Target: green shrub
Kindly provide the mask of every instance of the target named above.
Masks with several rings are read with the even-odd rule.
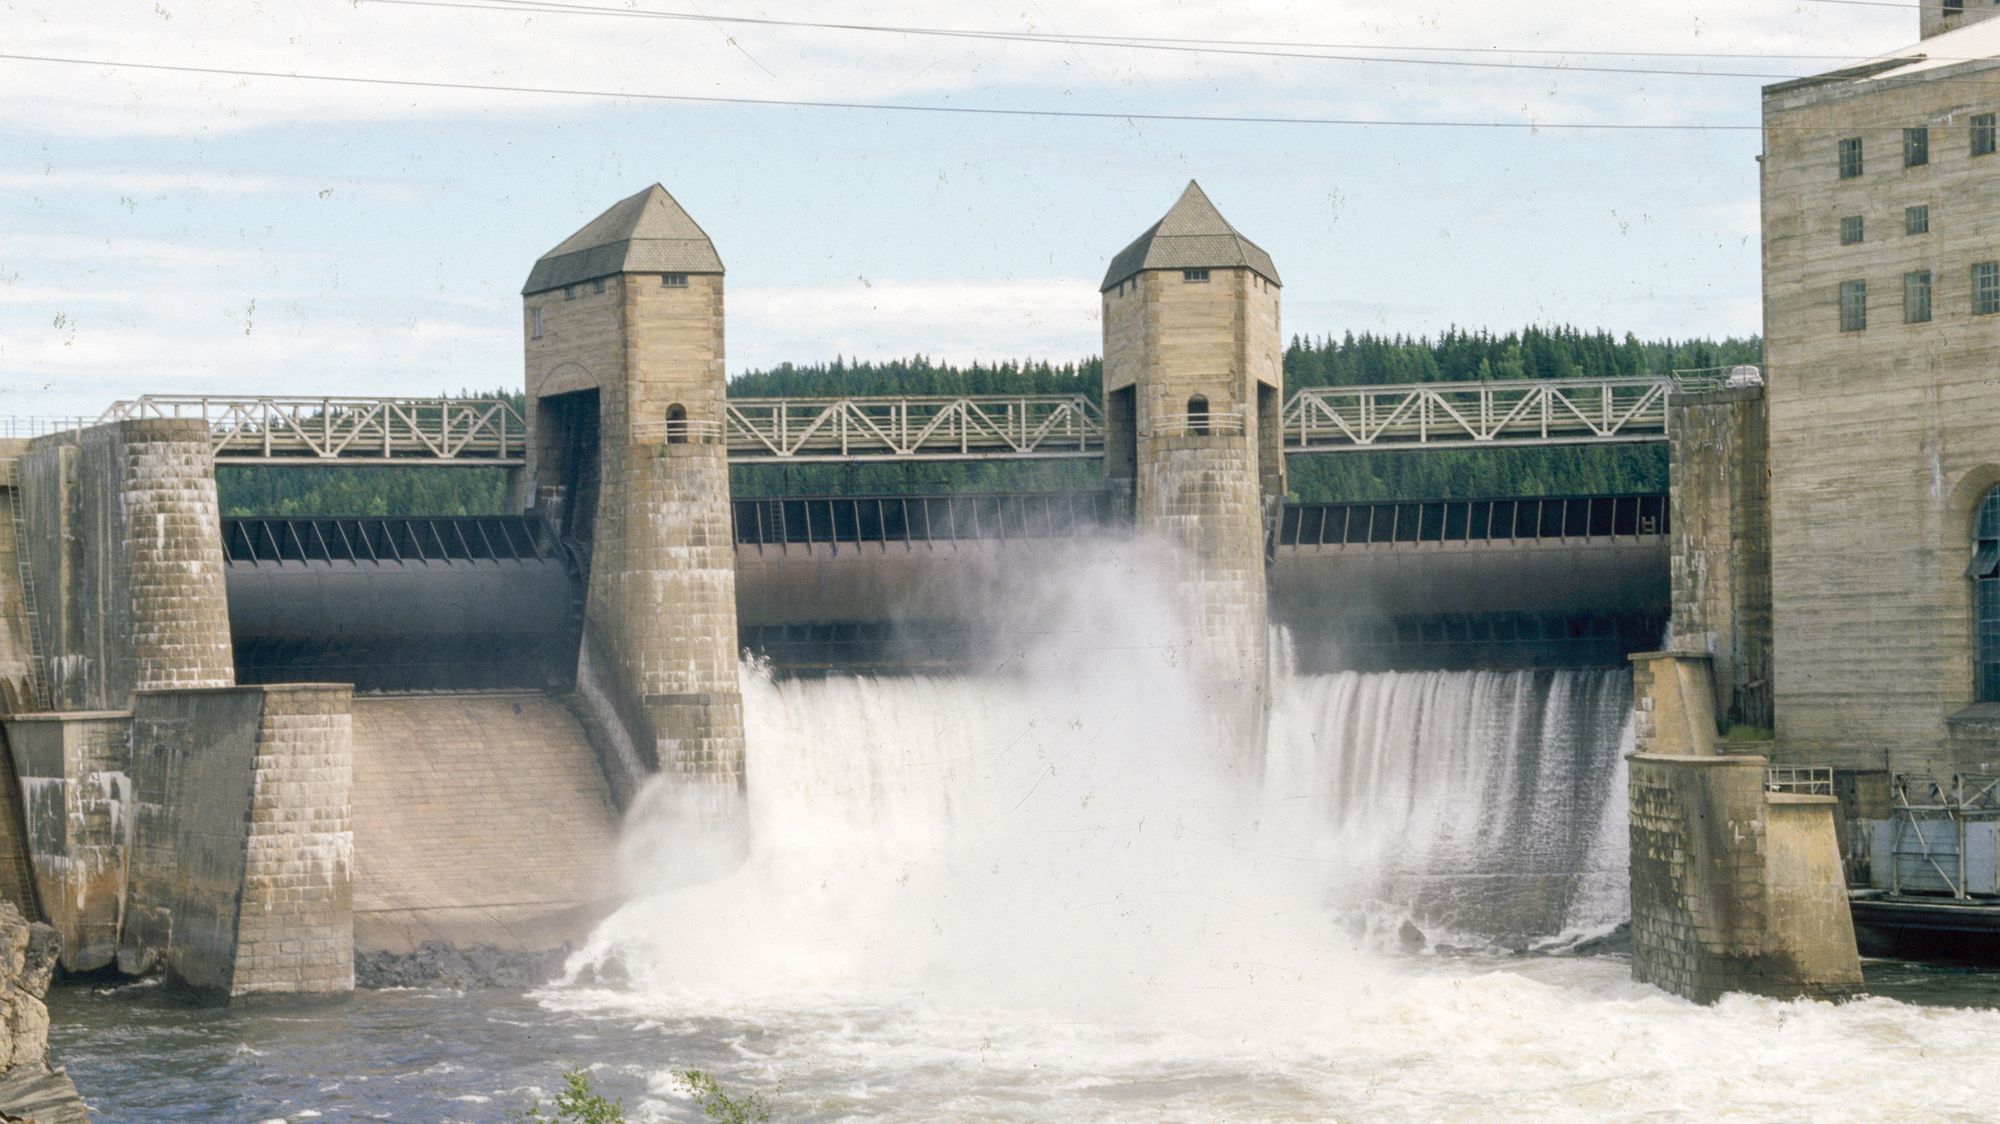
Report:
[[[678,1083],[699,1103],[708,1118],[721,1124],[761,1124],[770,1120],[770,1111],[768,1103],[762,1094],[754,1092],[740,1097],[732,1097],[724,1091],[714,1077],[701,1071],[691,1069],[677,1072]]]
[[[622,1102],[610,1100],[595,1092],[586,1073],[580,1069],[564,1073],[564,1088],[555,1099],[553,1116],[544,1115],[539,1104],[526,1110],[520,1119],[527,1122],[550,1122],[554,1124],[625,1124]]]

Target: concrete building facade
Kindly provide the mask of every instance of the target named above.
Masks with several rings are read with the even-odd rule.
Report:
[[[2000,63],[2000,22],[1982,22],[1990,6],[1972,3],[1957,17],[1926,6],[1925,34],[1956,29],[1870,64],[1765,89],[1762,191],[1776,732],[1786,759],[1839,767],[1941,775],[2000,764],[2000,737],[1981,732],[1980,717],[2000,703],[2000,598],[1977,604],[2000,557],[2000,530],[1981,531],[1978,515],[2000,477],[2000,225]]]

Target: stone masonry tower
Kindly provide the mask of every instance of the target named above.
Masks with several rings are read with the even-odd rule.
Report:
[[[1138,531],[1175,549],[1171,579],[1190,647],[1213,683],[1220,714],[1245,724],[1230,736],[1253,743],[1260,736],[1268,675],[1265,519],[1284,497],[1281,418],[1282,350],[1279,328],[1279,278],[1268,254],[1237,232],[1192,181],[1166,216],[1114,258],[1102,284],[1103,372],[1107,429],[1106,472],[1113,485],[1132,487]]]
[[[579,690],[627,753],[606,763],[622,799],[631,799],[644,772],[657,769],[698,785],[742,786],[744,754],[728,475],[722,430],[725,402],[723,267],[711,240],[664,189],[657,184],[616,204],[538,260],[523,290],[531,503],[546,511],[565,538],[587,553],[589,574],[584,648],[579,665]]]

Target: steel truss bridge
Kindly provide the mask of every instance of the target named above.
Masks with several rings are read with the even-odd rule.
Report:
[[[1106,426],[1100,407],[1082,395],[967,395],[730,399],[722,422],[686,420],[652,422],[635,434],[642,442],[722,442],[733,464],[1085,459],[1103,456]],[[1666,440],[1672,377],[1492,381],[1300,389],[1281,412],[1287,454],[1322,454],[1401,449],[1441,449],[1608,444]],[[218,464],[425,464],[506,467],[525,464],[526,424],[519,411],[506,399],[149,396],[116,404],[98,420],[192,416],[209,424]],[[1220,432],[1219,416],[1175,419],[1190,432]]]

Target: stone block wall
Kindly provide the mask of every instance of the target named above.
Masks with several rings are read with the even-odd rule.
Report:
[[[1771,558],[1766,410],[1760,386],[1673,395],[1669,407],[1671,524],[1672,649],[1705,653],[1713,660],[1714,710],[1719,721],[1771,727]]]
[[[177,985],[228,997],[264,992],[324,993],[351,990],[353,965],[350,689],[343,685],[289,685],[139,693],[135,698],[133,720],[135,822],[126,919],[117,956],[120,969],[133,975],[161,967]]]
[[[1631,657],[1634,699],[1634,743],[1636,752],[1672,756],[1705,756],[1717,753],[1717,735],[1709,656],[1674,652],[1633,653]]]
[[[133,827],[130,778],[130,714],[123,711],[16,715],[4,724],[20,789],[28,855],[43,916],[62,936],[62,966],[69,971],[90,971],[111,965],[116,955],[126,854]]]
[[[1136,512],[1138,533],[1169,546],[1170,588],[1185,630],[1185,642],[1210,679],[1223,689],[1219,696],[1240,702],[1240,712],[1225,716],[1244,725],[1228,735],[1243,743],[1259,737],[1268,689],[1268,598],[1260,505],[1260,472],[1254,446],[1242,435],[1141,437]]]
[[[123,709],[135,690],[228,685],[234,681],[213,460],[206,425],[197,419],[140,419],[106,424],[32,442],[23,466],[24,511],[39,633],[45,647],[53,702],[62,709]]]
[[[14,516],[23,497],[18,483],[20,458],[26,451],[27,441],[18,439],[0,439],[0,715],[35,708],[33,653],[31,649],[25,593],[20,581],[21,543],[16,541]]]

